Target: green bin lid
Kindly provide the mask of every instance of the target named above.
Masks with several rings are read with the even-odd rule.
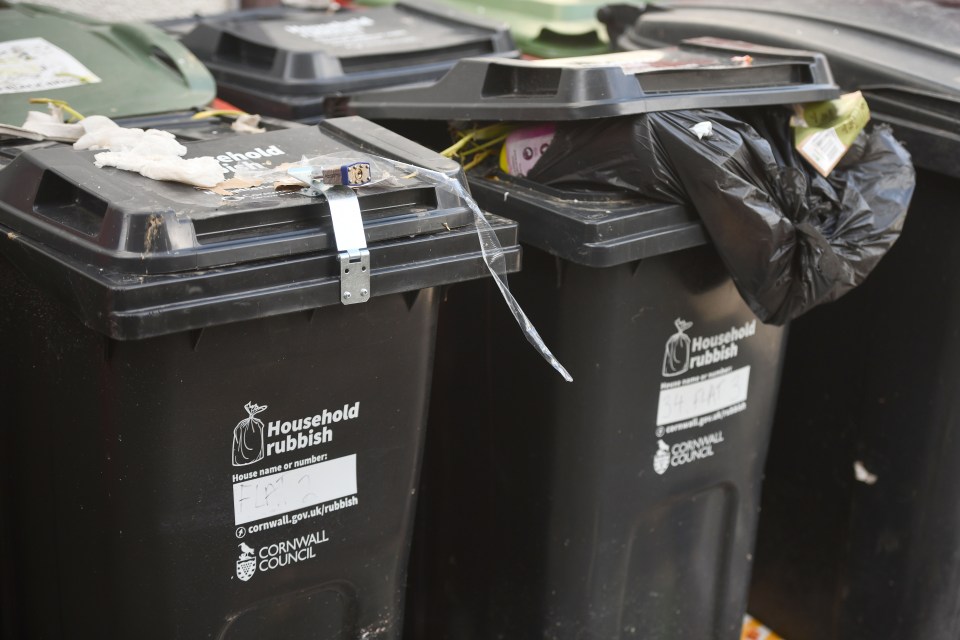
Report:
[[[37,5],[18,4],[0,10],[0,122],[15,125],[23,124],[29,110],[39,108],[28,103],[29,98],[40,97],[64,100],[84,115],[100,114],[116,118],[188,109],[208,104],[215,95],[215,81],[198,59],[177,41],[154,27],[138,23],[107,23]]]
[[[602,0],[484,0],[480,3],[469,0],[439,0],[444,4],[510,25],[513,38],[523,53],[537,57],[552,58],[588,55],[604,53],[610,50],[605,28],[596,18],[597,10],[607,3]],[[360,0],[364,5],[379,0]]]

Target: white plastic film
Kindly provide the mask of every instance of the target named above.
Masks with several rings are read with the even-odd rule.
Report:
[[[555,370],[569,383],[574,379],[546,345],[536,329],[510,291],[508,282],[505,256],[495,231],[461,181],[444,173],[377,156],[351,157],[332,155],[311,158],[306,158],[297,163],[285,165],[270,171],[237,171],[237,177],[286,182],[292,177],[306,184],[304,168],[309,167],[311,176],[322,175],[323,169],[362,161],[371,163],[371,182],[355,188],[359,190],[409,187],[426,183],[455,196],[468,206],[472,212],[484,262],[506,303],[528,341]]]

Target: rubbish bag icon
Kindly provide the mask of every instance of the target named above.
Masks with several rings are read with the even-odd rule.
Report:
[[[233,430],[233,466],[244,466],[261,460],[264,456],[264,423],[254,416],[267,409],[267,405],[261,406],[248,402],[244,407],[248,413],[248,417],[240,421]]]
[[[691,340],[684,332],[693,326],[693,323],[677,318],[674,323],[678,331],[670,337],[666,344],[662,372],[664,376],[669,377],[680,375],[686,372],[689,368]]]

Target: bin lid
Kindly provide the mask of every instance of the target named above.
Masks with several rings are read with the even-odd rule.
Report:
[[[437,83],[406,88],[368,92],[352,95],[348,107],[352,112],[371,118],[473,120],[560,121],[627,115],[666,110],[787,104],[836,98],[838,93],[825,60],[821,54],[708,38],[693,39],[673,47],[553,60],[463,59]]]
[[[440,0],[445,4],[476,15],[496,20],[508,24],[515,42],[523,53],[544,58],[552,58],[599,54],[610,50],[604,26],[596,18],[597,9],[606,4],[601,0],[489,0],[479,3],[468,0]]]
[[[332,12],[279,7],[234,12],[160,24],[171,32],[184,32],[180,40],[208,65],[217,80],[220,96],[247,110],[281,117],[302,118],[324,114],[324,100],[359,90],[400,85],[436,79],[462,57],[490,55],[519,56],[506,26],[425,2],[410,3],[400,2],[393,6]]]
[[[325,199],[275,190],[271,184],[245,189],[226,197],[186,185],[151,180],[131,172],[94,167],[94,153],[62,146],[24,152],[0,172],[0,254],[66,300],[89,326],[116,339],[131,339],[334,304],[340,302],[340,270],[329,205]],[[421,180],[408,187],[371,187],[359,190],[358,197],[370,259],[372,297],[482,277],[487,273],[470,210],[458,195]],[[355,157],[382,156],[463,179],[459,165],[361,118],[338,118],[311,126],[188,144],[188,157],[213,156],[226,166],[279,164],[327,154]],[[493,222],[501,237],[508,271],[520,266],[514,223],[498,219]]]
[[[135,23],[111,24],[37,5],[18,4],[0,10],[0,123],[22,125],[28,111],[37,107],[28,103],[30,97],[40,97],[64,100],[81,113],[103,115],[114,118],[187,109],[208,104],[214,98],[215,86],[213,79],[196,57],[174,39],[152,26]]]
[[[846,90],[863,90],[875,119],[894,125],[897,135],[907,143],[916,164],[929,169],[960,176],[960,167],[956,161],[960,140],[960,20],[960,8],[944,6],[925,0],[906,3],[899,0],[870,0],[869,4],[812,0],[686,0],[640,13],[639,19],[610,31],[623,30],[617,44],[621,48],[641,48],[678,42],[689,37],[708,36],[740,39],[771,46],[808,48],[826,54],[837,83]]]
[[[507,215],[519,223],[520,241],[575,264],[597,268],[613,266],[707,244],[708,236],[696,212],[681,205],[655,202],[626,191],[605,191],[595,185],[580,189],[551,187],[493,169],[492,173],[472,172],[468,174],[471,191],[480,207],[487,211]]]

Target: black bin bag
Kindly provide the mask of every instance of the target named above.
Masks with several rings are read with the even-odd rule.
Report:
[[[683,110],[560,124],[553,142],[527,177],[545,184],[599,183],[636,192],[657,200],[692,205],[697,211],[743,298],[763,322],[781,325],[822,303],[836,299],[862,282],[899,236],[916,181],[909,155],[883,125],[861,134],[829,177],[823,178],[793,149],[788,110],[758,109],[731,114],[714,110]],[[712,132],[701,139],[692,127],[702,122],[712,122]]]

